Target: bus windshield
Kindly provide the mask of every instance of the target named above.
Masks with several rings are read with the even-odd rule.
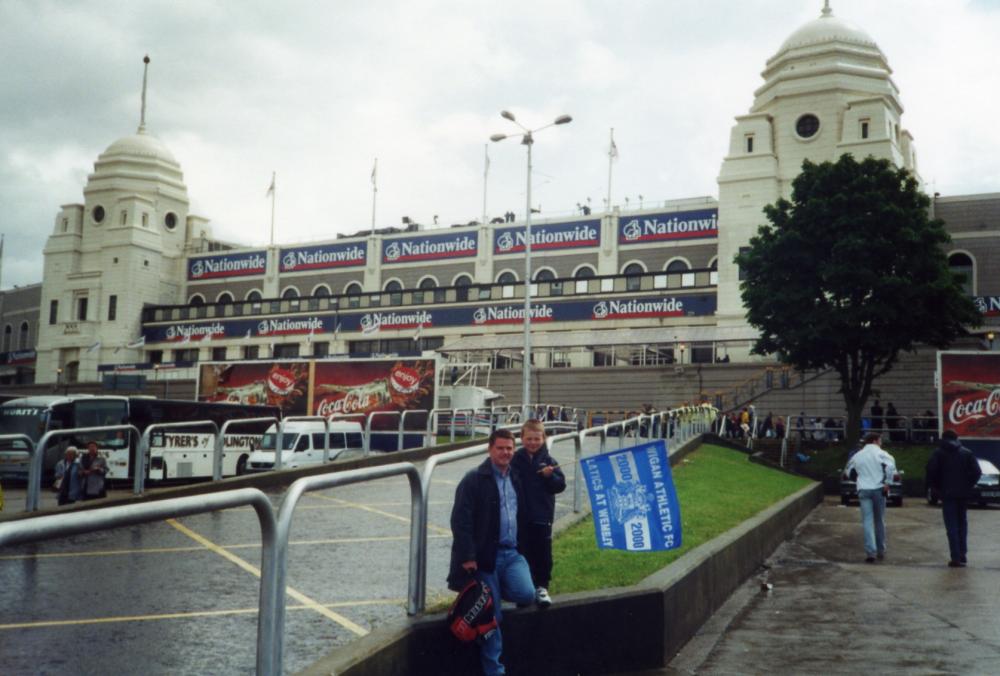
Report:
[[[277,433],[268,432],[263,435],[260,442],[260,450],[271,451],[275,450],[277,439]],[[295,442],[299,435],[296,433],[284,433],[282,439],[282,450],[292,450],[295,446]]]
[[[45,427],[46,409],[41,407],[25,406],[0,406],[0,434],[23,434],[28,436],[34,441],[38,441]]]

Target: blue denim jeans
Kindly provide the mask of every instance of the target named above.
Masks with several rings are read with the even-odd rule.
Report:
[[[967,507],[965,499],[957,499],[943,498],[942,503],[942,513],[948,539],[951,561],[960,562],[965,562],[967,553]]]
[[[497,554],[495,570],[490,573],[479,571],[475,575],[490,587],[493,599],[498,628],[484,640],[480,648],[480,657],[483,670],[487,676],[506,673],[504,666],[500,661],[502,649],[502,640],[500,624],[502,618],[501,607],[501,599],[521,604],[528,604],[534,602],[535,590],[527,561],[515,548],[500,548]]]
[[[858,491],[859,502],[863,527],[865,552],[867,556],[873,557],[877,554],[884,554],[886,547],[885,524],[885,516],[886,502],[884,493],[881,489],[867,489]]]

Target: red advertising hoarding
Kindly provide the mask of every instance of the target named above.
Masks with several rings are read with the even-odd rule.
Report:
[[[939,408],[942,430],[952,430],[962,439],[1000,440],[1000,353],[980,352],[938,352]]]

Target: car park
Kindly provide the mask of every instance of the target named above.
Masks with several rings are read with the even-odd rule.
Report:
[[[840,471],[840,490],[841,504],[845,506],[858,499],[856,481],[857,476],[856,471],[852,469],[849,474],[842,469]],[[901,507],[903,503],[903,483],[902,479],[903,471],[897,470],[891,478],[889,485],[889,494],[887,497],[887,503],[897,507]]]
[[[972,490],[972,494],[968,501],[983,506],[993,503],[1000,503],[1000,470],[991,462],[981,458],[977,458],[982,473],[980,478]],[[940,499],[935,490],[929,486],[925,486],[928,505],[937,505]]]

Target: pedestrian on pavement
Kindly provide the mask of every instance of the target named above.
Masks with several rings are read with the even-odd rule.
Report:
[[[881,431],[884,424],[884,417],[883,419],[884,411],[879,400],[876,400],[870,409],[871,413],[871,429],[874,431]]]
[[[509,430],[497,429],[490,435],[488,443],[488,459],[465,475],[457,487],[451,516],[452,544],[450,569],[447,580],[450,590],[461,591],[471,574],[487,585],[493,596],[497,629],[484,637],[480,649],[480,662],[487,676],[506,673],[500,658],[502,652],[501,619],[501,598],[520,604],[531,604],[536,597],[528,563],[519,551],[519,545],[526,530],[525,496],[520,478],[511,466],[515,447],[514,436]]]
[[[540,607],[551,606],[551,598],[548,591],[553,564],[552,553],[552,529],[555,507],[555,495],[564,491],[566,487],[565,476],[547,449],[544,424],[537,420],[527,420],[521,428],[521,439],[522,447],[517,450],[512,461],[512,466],[521,479],[524,488],[526,517],[526,531],[522,539],[525,545],[524,554],[529,566],[535,587],[535,602]]]
[[[886,502],[891,478],[896,471],[894,457],[881,448],[881,435],[876,432],[869,432],[864,438],[864,446],[849,459],[845,472],[849,475],[853,469],[857,475],[856,484],[863,529],[866,563],[873,563],[884,558],[886,547],[885,516]]]
[[[80,465],[77,461],[78,449],[74,446],[66,447],[64,458],[58,462],[55,469],[56,481],[58,485],[58,504],[61,505],[74,503],[83,497],[83,484]]]
[[[973,488],[981,476],[981,469],[977,460],[970,450],[960,444],[957,434],[952,430],[946,430],[942,435],[941,441],[929,460],[926,469],[926,479],[928,486],[940,496],[942,503],[942,513],[950,551],[949,567],[965,567],[967,563],[967,499],[971,496]]]
[[[106,497],[105,483],[108,466],[104,457],[98,454],[98,447],[96,442],[92,441],[87,443],[87,454],[80,459],[83,481],[83,500],[88,500]]]

